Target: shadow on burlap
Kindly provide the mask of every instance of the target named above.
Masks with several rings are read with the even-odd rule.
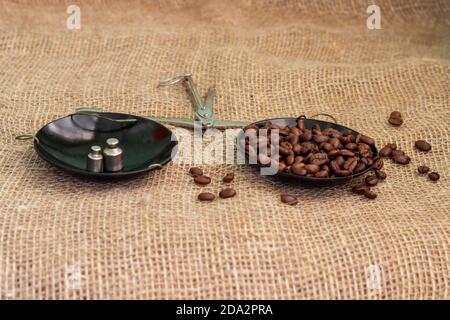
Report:
[[[164,1],[145,4],[135,1],[82,2],[81,31],[66,30],[67,4],[42,1],[30,6],[24,1],[4,1],[0,3],[0,136],[2,140],[0,162],[0,297],[37,299],[124,298],[176,299],[181,298],[251,299],[348,298],[352,299],[449,298],[450,275],[449,109],[449,1],[378,1],[382,14],[382,30],[367,30],[365,1],[343,1],[333,5],[328,1],[233,1],[225,5],[220,1]],[[37,157],[30,143],[14,141],[14,135],[36,132],[43,125],[80,107],[100,107],[106,110],[143,115],[192,117],[192,108],[182,87],[156,88],[158,80],[185,72],[191,72],[203,93],[212,84],[218,92],[214,107],[218,119],[250,120],[324,112],[334,115],[343,124],[374,137],[379,145],[394,141],[413,158],[411,164],[401,167],[386,161],[387,180],[375,188],[379,196],[374,202],[350,193],[348,185],[318,189],[284,184],[272,178],[261,178],[253,167],[218,165],[203,168],[215,181],[204,189],[194,185],[187,173],[189,166],[172,164],[159,171],[118,183],[85,181],[55,170]],[[236,171],[237,197],[205,204],[195,200],[201,190],[217,192],[222,186],[219,181],[227,171]],[[424,163],[442,175],[438,184],[416,174],[416,167]],[[392,110],[401,110],[406,122],[400,129],[389,126],[386,119]],[[295,208],[280,204],[279,194],[288,191],[298,195],[300,202]],[[432,152],[422,155],[412,148],[415,140],[421,138],[433,144]],[[379,285],[367,284],[367,274],[374,269],[380,271]]]

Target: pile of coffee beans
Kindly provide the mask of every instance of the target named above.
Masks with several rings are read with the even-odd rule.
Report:
[[[401,126],[403,123],[403,119],[401,113],[397,111],[393,111],[390,115],[390,116],[388,120],[389,123],[394,126]]]
[[[201,186],[205,186],[211,183],[212,179],[204,174],[202,169],[197,167],[192,167],[189,171],[190,175],[194,178],[195,183]],[[236,195],[236,191],[232,188],[228,187],[223,189],[219,192],[219,197],[224,199],[233,197]],[[216,194],[209,192],[203,192],[198,195],[198,200],[202,201],[212,201],[216,199]],[[234,179],[234,173],[231,172],[226,174],[226,176],[221,180],[225,183],[231,183]]]
[[[333,128],[321,129],[319,125],[314,125],[311,129],[306,129],[304,125],[304,118],[299,118],[296,125],[281,126],[267,121],[262,128],[268,130],[279,129],[279,141],[271,141],[270,133],[265,136],[257,136],[259,127],[251,126],[244,128],[245,131],[253,129],[256,134],[252,136],[249,132],[248,137],[240,142],[245,146],[246,155],[257,157],[258,162],[263,165],[278,165],[279,171],[302,176],[326,178],[347,176],[361,172],[373,164],[376,159],[372,151],[372,147],[375,143],[374,139],[362,134],[354,135],[350,131],[341,132]],[[267,155],[261,154],[257,155],[255,148],[256,144],[260,148],[264,143],[267,147]],[[271,156],[272,152],[278,147],[278,156]]]

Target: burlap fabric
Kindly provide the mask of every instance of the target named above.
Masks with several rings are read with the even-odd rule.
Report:
[[[449,298],[450,266],[449,118],[450,5],[449,1],[375,1],[381,8],[382,30],[368,30],[366,25],[368,1],[161,1],[157,2],[125,1],[78,2],[81,9],[81,30],[66,29],[67,3],[54,1],[2,1],[0,5],[0,140],[0,297],[4,299],[95,299],[99,298],[154,299],[204,298],[209,299],[281,299],[354,298],[358,299]],[[106,110],[143,115],[192,117],[191,105],[182,87],[156,88],[158,80],[185,72],[191,72],[203,93],[209,85],[216,87],[215,113],[219,119],[250,120],[324,112],[334,115],[341,123],[374,137],[379,145],[394,141],[413,158],[407,167],[386,162],[387,180],[375,188],[379,196],[374,202],[349,193],[350,185],[316,188],[284,184],[275,179],[261,178],[253,167],[220,165],[203,167],[215,182],[203,189],[216,192],[221,188],[220,178],[228,171],[236,172],[237,197],[205,204],[195,200],[201,188],[194,185],[187,173],[189,166],[170,164],[163,169],[134,179],[116,182],[94,182],[75,178],[48,165],[36,155],[30,142],[15,141],[15,134],[33,133],[48,122],[82,107],[100,107]],[[437,184],[415,173],[418,165],[425,164],[442,175]],[[392,110],[402,111],[406,122],[400,129],[389,126],[386,119]],[[300,203],[294,207],[280,204],[279,195],[287,190],[299,196]],[[422,137],[434,146],[430,153],[422,154],[413,149],[413,142]],[[367,275],[374,267],[381,271],[379,286],[367,283]]]

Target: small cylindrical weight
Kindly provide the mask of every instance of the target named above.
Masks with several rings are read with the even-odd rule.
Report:
[[[97,146],[91,146],[91,151],[88,155],[87,160],[87,170],[91,172],[102,172],[103,170],[103,156],[101,152],[101,147]]]
[[[115,138],[110,138],[106,140],[108,147],[103,150],[104,162],[105,171],[111,172],[115,172],[123,170],[123,154],[122,149],[118,147],[119,140]]]

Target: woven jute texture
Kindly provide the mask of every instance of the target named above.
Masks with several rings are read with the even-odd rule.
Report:
[[[0,298],[5,299],[298,299],[425,299],[450,298],[450,134],[449,77],[450,55],[450,1],[376,0],[381,10],[381,30],[369,30],[366,25],[368,1],[202,1],[167,0],[161,1],[100,1],[78,2],[81,12],[81,30],[67,30],[67,2],[49,1],[0,1]],[[348,192],[352,184],[314,189],[260,176],[256,168],[234,165],[204,165],[204,171],[214,179],[212,184],[203,188],[195,185],[187,173],[190,166],[171,163],[160,170],[129,180],[102,182],[84,180],[60,171],[38,158],[30,141],[15,141],[15,135],[35,133],[40,127],[81,107],[99,107],[103,110],[168,117],[193,117],[192,106],[182,86],[156,88],[159,80],[190,71],[203,94],[210,85],[218,91],[214,106],[217,119],[250,120],[324,112],[334,115],[340,123],[375,138],[379,146],[392,141],[413,158],[407,167],[386,161],[387,180],[375,188],[379,198],[372,201]],[[196,198],[201,189],[217,193],[223,185],[220,179],[229,171],[235,172],[236,197],[202,204]],[[436,184],[417,174],[417,166],[425,164],[442,175]],[[405,122],[401,128],[391,127],[386,120],[393,109],[402,112]],[[298,196],[299,204],[293,207],[280,203],[280,193],[288,191]],[[434,148],[425,155],[412,147],[416,139],[427,139]]]

